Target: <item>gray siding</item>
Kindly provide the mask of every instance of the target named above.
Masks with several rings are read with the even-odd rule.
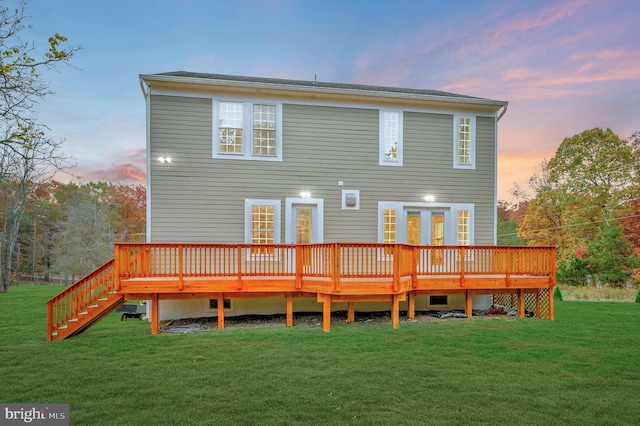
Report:
[[[427,193],[435,194],[439,203],[475,203],[475,244],[493,244],[495,165],[495,119],[488,117],[478,117],[476,127],[476,170],[453,169],[453,118],[452,114],[404,113],[404,167],[378,166],[378,109],[283,104],[283,162],[212,159],[212,104],[210,99],[151,95],[151,110],[150,157],[154,159],[162,155],[173,157],[172,165],[151,161],[151,241],[220,242],[236,243],[244,241],[244,200],[248,198],[278,199],[282,201],[282,241],[284,241],[285,197],[298,197],[301,191],[311,191],[313,198],[324,198],[324,241],[377,241],[378,225],[378,201],[421,202]],[[360,189],[360,210],[341,210],[341,189]],[[338,186],[338,181],[343,181],[345,186]]]

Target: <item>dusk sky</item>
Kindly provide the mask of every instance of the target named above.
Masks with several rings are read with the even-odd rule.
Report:
[[[551,158],[564,138],[595,127],[608,127],[624,139],[640,128],[640,0],[481,1],[273,0],[254,1],[160,0],[147,1],[29,0],[26,12],[33,27],[24,37],[44,49],[48,37],[57,32],[68,37],[71,45],[83,47],[72,60],[72,65],[47,74],[54,94],[37,106],[39,119],[51,129],[50,136],[65,140],[62,151],[74,157],[77,167],[70,171],[84,182],[103,180],[128,184],[145,182],[145,104],[137,75],[179,70],[251,76],[434,89],[510,102],[507,113],[498,124],[498,199],[508,199],[514,183],[524,184],[542,160]],[[10,8],[19,2],[6,1]]]

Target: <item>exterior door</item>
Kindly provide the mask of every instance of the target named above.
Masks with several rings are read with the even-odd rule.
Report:
[[[448,243],[446,229],[447,223],[447,212],[428,209],[422,209],[418,210],[408,210],[406,213],[406,242],[410,245],[417,245],[442,246]],[[418,262],[420,270],[429,270],[433,271],[441,269],[444,264],[444,259],[445,251],[432,249],[427,251],[423,251],[423,255],[419,257]]]
[[[285,200],[286,204],[285,244],[310,244],[323,242],[323,199],[303,198],[288,198]]]
[[[295,198],[286,198],[286,207],[287,211],[286,216],[285,241],[288,244],[311,244],[323,242],[323,199]],[[303,256],[302,263],[304,267],[311,267],[314,256],[312,252],[312,248],[302,249]]]

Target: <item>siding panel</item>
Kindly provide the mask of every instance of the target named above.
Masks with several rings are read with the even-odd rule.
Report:
[[[152,95],[151,100],[151,140],[150,159],[169,155],[173,160],[172,164],[162,164],[151,160],[151,212],[153,241],[225,242],[234,243],[244,241],[244,199],[249,198],[277,199],[282,201],[282,242],[284,238],[285,197],[298,197],[301,191],[310,191],[313,198],[323,198],[325,204],[324,241],[377,241],[378,223],[378,201],[422,201],[425,194],[435,194],[439,203],[475,203],[475,243],[480,244],[493,244],[494,180],[495,175],[494,118],[477,117],[477,169],[473,170],[453,169],[453,118],[451,114],[404,113],[404,167],[378,166],[378,109],[283,104],[283,162],[270,162],[212,158],[212,106],[211,99]],[[341,210],[341,189],[360,189],[360,210]]]

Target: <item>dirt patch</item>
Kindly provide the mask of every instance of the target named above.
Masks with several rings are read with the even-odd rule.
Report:
[[[248,315],[229,317],[224,317],[225,329],[286,328],[286,314],[275,314],[273,315]],[[185,333],[218,330],[217,317],[200,318],[160,321],[159,328],[161,333]],[[356,313],[354,323],[347,323],[347,311],[332,312],[331,319],[332,326],[336,325],[365,326],[369,324],[380,324],[385,323],[390,325],[391,321],[390,312],[362,312]],[[433,323],[447,321],[468,321],[470,318],[458,318],[454,316],[446,318],[439,318],[440,312],[428,311],[430,312],[416,312],[414,321],[407,319],[405,311],[400,313],[400,324],[423,323]],[[293,327],[301,327],[322,328],[322,313],[293,313]],[[472,320],[495,318],[510,318],[504,315],[473,315]],[[450,311],[459,313],[462,311]]]

